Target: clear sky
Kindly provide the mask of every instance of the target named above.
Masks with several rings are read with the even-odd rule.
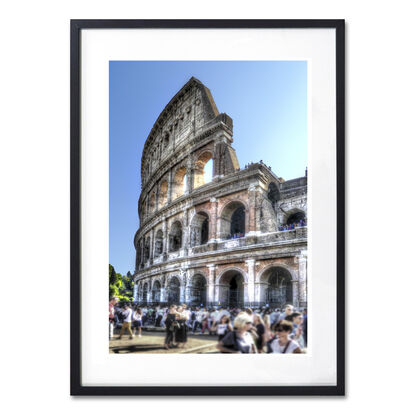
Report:
[[[159,115],[170,100],[193,75],[210,89],[219,111],[226,113],[233,119],[235,148],[241,169],[248,163],[262,160],[266,165],[270,165],[275,174],[287,180],[304,175],[307,164],[307,63],[303,61],[165,61],[157,62],[135,61],[111,61],[109,65],[109,86],[110,178],[109,222],[110,235],[109,258],[116,271],[124,275],[129,271],[133,273],[135,265],[134,235],[139,226],[138,212],[137,208],[141,185],[140,171],[142,150],[146,139]]]

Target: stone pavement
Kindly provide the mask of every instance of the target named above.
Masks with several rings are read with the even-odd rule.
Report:
[[[169,350],[164,350],[164,343],[165,333],[163,329],[163,332],[143,331],[142,337],[135,336],[134,339],[130,340],[128,335],[124,335],[121,341],[117,339],[119,331],[115,335],[114,339],[109,342],[109,352],[117,354],[134,353],[163,353],[167,354],[194,353],[217,353],[216,345],[217,343],[217,336],[205,335],[196,335],[188,334],[188,341],[185,348],[172,348]]]

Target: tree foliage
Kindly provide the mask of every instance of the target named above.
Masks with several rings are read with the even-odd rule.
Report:
[[[120,303],[128,302],[133,301],[133,296],[134,284],[133,277],[129,271],[126,276],[121,275],[120,273],[116,273],[115,268],[109,263],[109,297],[115,296],[119,297]]]

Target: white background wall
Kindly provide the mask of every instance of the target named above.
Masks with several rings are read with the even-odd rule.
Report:
[[[1,214],[2,326],[1,354],[2,408],[13,414],[29,412],[86,414],[93,410],[102,414],[150,411],[160,413],[192,411],[211,413],[234,411],[250,414],[259,411],[323,414],[339,413],[407,411],[412,405],[414,338],[412,301],[414,291],[413,248],[414,221],[413,212],[413,183],[415,69],[413,19],[409,1],[286,1],[165,1],[140,3],[136,1],[38,1],[10,1],[2,5],[0,87],[1,106],[0,139]],[[177,398],[69,398],[69,18],[345,18],[347,22],[347,190],[348,197],[347,280],[348,315],[347,320],[347,398],[232,398],[188,399],[184,402]],[[52,299],[46,311],[38,306],[45,298]]]

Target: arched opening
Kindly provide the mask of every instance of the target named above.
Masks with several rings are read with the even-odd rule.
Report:
[[[171,304],[179,304],[180,300],[180,282],[178,278],[176,277],[172,277],[169,282],[168,284],[167,291],[167,295],[168,303]]]
[[[154,192],[153,192],[150,197],[149,206],[149,213],[153,213],[155,211],[156,205],[156,197]]]
[[[268,193],[267,195],[272,205],[273,209],[277,208],[276,207],[277,202],[280,200],[280,192],[278,187],[276,183],[272,182],[269,185],[268,189]]]
[[[187,175],[186,168],[182,167],[177,170],[175,175],[174,178],[173,187],[172,198],[173,200],[183,195],[187,190]]]
[[[142,303],[146,305],[148,301],[148,283],[145,283],[143,289],[143,296]]]
[[[152,301],[156,303],[159,303],[160,301],[161,285],[159,281],[155,281],[153,285],[152,294]]]
[[[273,267],[264,272],[261,278],[263,288],[263,292],[261,296],[262,301],[268,304],[272,307],[277,307],[281,308],[288,304],[293,302],[292,278],[290,273],[286,268],[278,267]]]
[[[154,256],[157,257],[161,255],[163,251],[163,233],[161,229],[159,229],[156,234],[155,241],[155,247]]]
[[[165,132],[163,137],[162,146],[163,152],[168,148],[169,144],[169,133],[167,132]]]
[[[169,251],[172,252],[178,251],[182,246],[182,227],[181,222],[177,221],[172,224],[169,237]]]
[[[219,292],[220,304],[225,306],[232,307],[244,307],[244,279],[242,275],[239,271],[235,270],[229,270],[222,275],[220,282],[220,288]]]
[[[150,257],[150,239],[148,236],[145,241],[144,252],[144,261],[148,261]]]
[[[168,197],[168,183],[165,179],[160,185],[159,198],[159,208],[164,207],[162,206],[166,205]]]
[[[209,237],[209,219],[208,215],[204,212],[199,212],[193,217],[190,228],[190,244],[192,247],[208,243]]]
[[[206,278],[202,275],[196,275],[192,278],[192,282],[189,291],[189,301],[191,305],[196,306],[206,305]]]
[[[230,239],[244,237],[245,233],[246,214],[245,207],[241,202],[234,201],[230,203],[223,209],[220,220],[220,238]]]
[[[294,225],[299,226],[303,224],[304,223],[305,225],[306,216],[305,218],[305,213],[301,211],[299,211],[297,212],[292,214],[288,216],[287,221],[286,220],[287,225]]]
[[[199,158],[195,164],[194,177],[194,188],[197,188],[203,185],[212,181],[213,171],[213,161],[212,156],[210,152],[204,152]]]

